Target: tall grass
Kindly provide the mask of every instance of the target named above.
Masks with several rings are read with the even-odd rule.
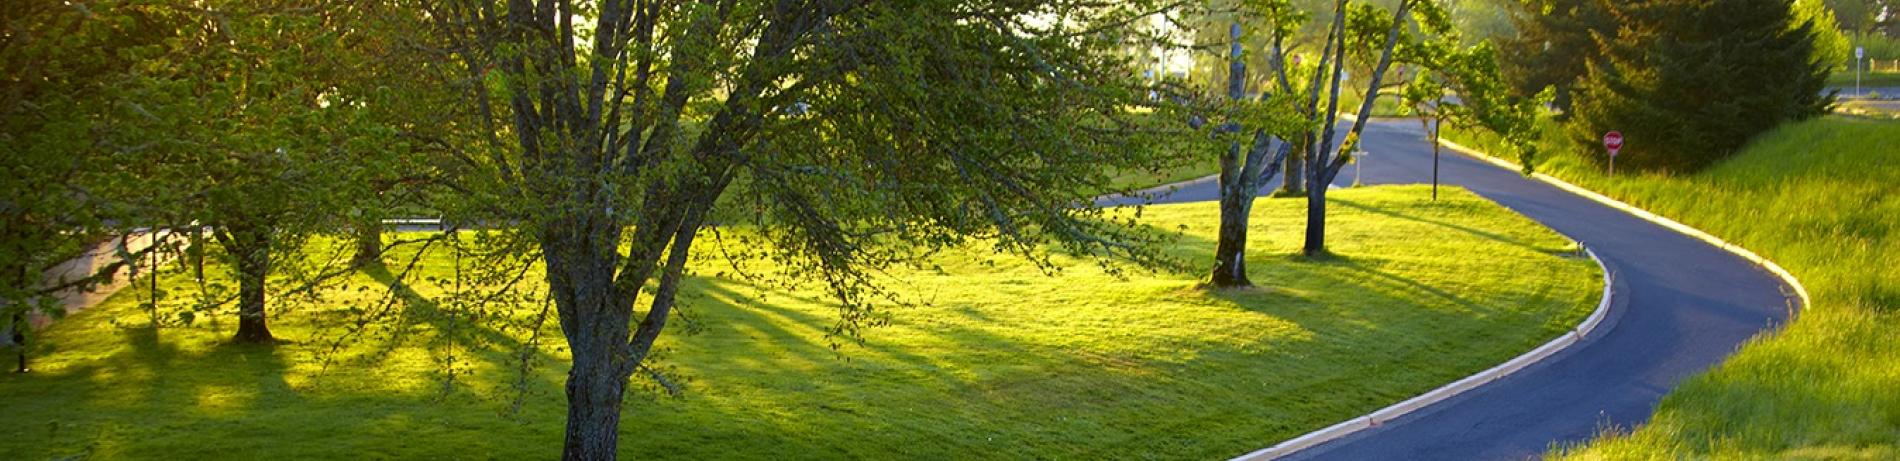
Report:
[[[1544,121],[1546,154],[1537,169],[1707,231],[1755,251],[1791,270],[1811,292],[1814,301],[1784,330],[1757,338],[1715,369],[1686,381],[1663,399],[1651,422],[1639,428],[1607,428],[1605,436],[1582,446],[1561,448],[1556,454],[1573,459],[1667,459],[1900,458],[1900,238],[1900,122],[1831,117],[1784,126],[1758,137],[1744,152],[1705,171],[1689,175],[1622,174],[1610,179],[1584,156],[1603,154],[1563,142],[1554,122]],[[1495,140],[1466,131],[1449,137],[1495,147]]]

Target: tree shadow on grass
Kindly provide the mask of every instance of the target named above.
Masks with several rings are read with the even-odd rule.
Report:
[[[1098,315],[1100,327],[1069,330],[1069,335],[1116,334],[1110,338],[1037,337],[1012,327],[1014,304],[921,306],[894,310],[890,328],[872,330],[863,346],[847,341],[836,351],[825,335],[836,322],[835,301],[807,292],[770,291],[766,301],[747,294],[738,281],[688,278],[682,304],[709,327],[704,335],[685,335],[675,326],[661,340],[674,351],[661,362],[704,377],[681,399],[630,399],[623,428],[623,453],[707,457],[958,457],[974,452],[1110,459],[1140,449],[1158,456],[1205,457],[1232,455],[1381,406],[1488,364],[1471,335],[1498,328],[1469,310],[1498,308],[1495,298],[1464,299],[1434,282],[1387,270],[1375,255],[1351,254],[1325,261],[1306,261],[1257,249],[1249,254],[1258,291],[1193,289],[1193,276],[1182,277],[1178,295],[1194,299],[1169,308],[1128,304],[1119,311],[1148,309],[1140,316],[1111,316],[1116,310],[1064,311],[1063,316]],[[94,416],[81,437],[118,437],[128,448],[209,438],[151,432],[119,434],[97,427],[117,421],[169,420],[163,430],[204,434],[242,424],[251,430],[339,431],[332,448],[199,452],[207,456],[249,455],[447,457],[483,452],[552,457],[560,437],[559,372],[538,373],[532,384],[552,393],[531,403],[532,426],[483,412],[438,413],[425,391],[393,391],[372,382],[253,397],[238,395],[217,408],[198,399],[244,385],[258,387],[259,372],[284,379],[285,353],[222,348],[183,350],[154,336],[120,338],[134,347],[64,372],[69,380],[33,384],[35,389]],[[411,334],[446,329],[454,314],[410,287],[395,285],[403,310],[414,315]],[[470,355],[489,364],[510,365],[520,336],[505,329],[472,330],[483,322],[452,325],[497,347]],[[233,373],[123,376],[121,368],[183,369],[196,366],[232,366]],[[1168,321],[1192,309],[1234,322],[1171,330]],[[1212,257],[1213,241],[1190,237],[1169,250],[1198,262]],[[473,440],[427,430],[429,425],[482,434]],[[0,423],[18,433],[45,433],[37,425]],[[366,275],[391,289],[394,279],[386,270]],[[297,440],[299,434],[264,432],[263,439]],[[381,364],[349,371],[377,379]],[[473,378],[491,384],[513,378],[492,374]],[[526,438],[540,449],[507,445]],[[554,348],[560,339],[548,333],[545,343]],[[1236,331],[1285,327],[1285,332]]]
[[[837,305],[835,300],[778,290],[761,290],[765,300],[733,290],[730,281],[694,279],[686,289],[698,295],[689,307],[708,320],[717,320],[712,334],[679,337],[679,341],[717,340],[725,347],[719,354],[694,355],[694,359],[710,365],[780,367],[784,364],[760,358],[791,358],[798,366],[849,367],[856,361],[883,359],[895,361],[915,370],[942,370],[944,364],[925,356],[912,353],[906,345],[881,341],[877,333],[885,327],[873,327],[862,342],[830,335],[838,319],[822,314],[823,308]],[[1010,353],[1025,352],[1020,342],[984,331],[951,324],[938,324],[923,330],[942,344],[955,349]],[[903,314],[911,309],[900,308],[893,311],[893,326],[907,326]],[[942,374],[933,379],[956,381],[961,378]],[[821,308],[813,310],[793,308],[792,304]],[[974,315],[971,309],[961,309],[962,315]]]
[[[893,310],[891,326],[871,329],[863,344],[824,336],[837,320],[825,314],[836,301],[800,292],[768,291],[765,303],[725,280],[694,280],[686,289],[705,294],[689,307],[712,326],[702,334],[670,339],[680,350],[668,360],[708,377],[687,395],[714,396],[771,392],[769,412],[715,405],[695,406],[694,412],[710,411],[745,423],[696,428],[694,437],[751,439],[718,456],[744,456],[763,437],[779,450],[825,456],[877,457],[894,455],[894,446],[911,455],[934,453],[949,456],[970,450],[999,448],[960,435],[957,431],[981,426],[1005,433],[1034,433],[1031,415],[1075,415],[1079,421],[1117,403],[1117,391],[1138,388],[1144,377],[1157,375],[1140,364],[1109,368],[1086,352],[1002,336],[985,326],[991,322],[963,306],[916,306]],[[649,451],[668,451],[677,441],[642,436],[638,442]]]
[[[497,326],[494,322],[511,317],[493,315],[489,312],[470,312],[444,306],[435,299],[416,290],[409,283],[397,281],[397,276],[381,264],[364,266],[360,272],[380,286],[397,303],[394,320],[387,325],[386,334],[375,348],[359,358],[365,365],[377,365],[385,362],[391,354],[404,347],[411,346],[412,336],[425,333],[432,336],[425,338],[431,346],[451,345],[486,352],[519,352],[527,346],[522,335],[529,332],[512,333]],[[510,300],[494,300],[497,304],[485,308],[491,311],[507,311],[517,313],[526,309]],[[540,351],[542,358],[547,358],[546,351]],[[494,354],[476,354],[485,357]],[[391,301],[379,299],[378,303]]]

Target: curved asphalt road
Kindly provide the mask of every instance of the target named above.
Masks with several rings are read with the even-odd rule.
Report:
[[[1605,427],[1628,428],[1646,421],[1660,398],[1680,381],[1723,360],[1747,340],[1786,321],[1799,302],[1778,278],[1745,260],[1703,242],[1563,190],[1446,149],[1441,156],[1441,183],[1460,185],[1586,244],[1600,256],[1616,281],[1606,324],[1568,349],[1512,375],[1369,430],[1293,454],[1288,460],[1467,460],[1537,458],[1553,445],[1585,440]],[[1363,164],[1365,184],[1429,183],[1432,151],[1415,119],[1371,122],[1362,137],[1369,155]],[[1209,201],[1217,198],[1213,180],[1205,179],[1162,188],[1154,203]],[[1338,182],[1351,184],[1350,165]],[[1103,203],[1137,203],[1143,200],[1109,199]],[[1261,441],[1262,448],[1278,441]]]

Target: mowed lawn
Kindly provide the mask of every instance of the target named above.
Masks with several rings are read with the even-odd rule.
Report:
[[[1664,398],[1650,423],[1634,430],[1618,428],[1588,445],[1566,449],[1568,458],[1587,459],[1900,459],[1900,122],[1828,117],[1789,125],[1764,134],[1738,155],[1702,172],[1685,176],[1637,175],[1610,179],[1566,147],[1551,142],[1542,152],[1551,152],[1538,169],[1704,230],[1759,253],[1790,270],[1810,292],[1813,302],[1784,330],[1756,339],[1714,370],[1688,380]]]
[[[1432,203],[1424,187],[1342,189],[1333,194],[1331,247],[1339,257],[1315,263],[1297,257],[1304,201],[1266,198],[1255,209],[1250,269],[1260,289],[1215,291],[1198,286],[1199,275],[1129,271],[1120,279],[1093,262],[1057,258],[1066,268],[1052,276],[983,245],[935,257],[942,270],[897,270],[888,285],[916,305],[890,308],[889,325],[868,330],[863,346],[848,342],[835,349],[824,334],[837,320],[836,308],[820,291],[767,289],[719,275],[716,243],[703,244],[703,269],[682,294],[687,317],[665,335],[657,364],[684,392],[672,398],[644,383],[630,394],[622,427],[622,450],[628,456],[691,459],[923,458],[928,459],[1205,459],[1235,456],[1382,407],[1507,360],[1571,328],[1596,306],[1601,290],[1600,271],[1566,238],[1457,188]],[[557,323],[547,322],[527,373],[520,372],[527,329],[495,326],[532,318],[541,305],[529,302],[474,323],[458,309],[417,299],[401,307],[404,328],[374,328],[326,354],[352,308],[374,310],[388,273],[374,270],[357,279],[366,290],[330,294],[322,307],[292,306],[276,315],[272,329],[290,342],[273,347],[232,345],[229,312],[182,327],[151,329],[135,289],[56,323],[44,334],[33,374],[0,374],[0,449],[6,458],[544,459],[558,456],[562,437],[564,358]],[[1210,256],[1217,211],[1211,203],[1149,207],[1144,222],[1185,233],[1169,251],[1198,262]],[[454,257],[429,253],[414,289],[424,295],[452,290]],[[169,274],[164,289],[196,290],[181,274]],[[400,268],[407,255],[390,254],[389,270]]]

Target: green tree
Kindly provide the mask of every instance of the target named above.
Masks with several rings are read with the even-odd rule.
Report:
[[[1815,38],[1815,56],[1832,69],[1851,68],[1852,46],[1841,28],[1841,22],[1837,20],[1835,14],[1823,0],[1795,0],[1793,5],[1795,16],[1789,27],[1801,27],[1805,25],[1812,28]]]
[[[1227,144],[1218,154],[1220,170],[1218,175],[1220,220],[1210,284],[1219,287],[1238,287],[1253,285],[1246,271],[1245,251],[1251,210],[1258,192],[1288,165],[1293,143],[1284,141],[1304,132],[1306,118],[1298,110],[1296,91],[1288,77],[1286,42],[1297,39],[1297,30],[1306,17],[1288,1],[1267,1],[1240,2],[1229,11],[1218,10],[1201,13],[1210,18],[1228,18],[1229,46],[1225,101],[1218,109],[1220,124],[1210,126]],[[1246,51],[1249,35],[1266,37],[1265,82],[1249,78],[1249,55]],[[1255,34],[1243,34],[1243,22],[1254,26]],[[1249,89],[1250,83],[1259,94],[1256,98]]]
[[[1889,0],[1824,0],[1824,5],[1829,10],[1836,22],[1837,29],[1853,36],[1871,31],[1880,17],[1882,8],[1893,3]],[[1810,0],[1802,0],[1806,3]]]
[[[63,313],[52,294],[62,290],[88,290],[118,274],[132,253],[88,276],[70,280],[43,280],[50,269],[115,235],[113,219],[129,211],[126,203],[119,200],[123,175],[103,167],[110,147],[94,136],[102,127],[94,116],[112,109],[111,102],[94,96],[124,82],[123,70],[136,60],[135,55],[112,50],[135,50],[154,43],[159,25],[136,15],[103,22],[84,8],[48,0],[9,3],[0,22],[0,122],[0,169],[6,176],[0,183],[0,332],[24,331],[29,311],[55,316]]]
[[[1692,171],[1731,155],[1755,135],[1783,122],[1824,114],[1834,97],[1821,95],[1829,64],[1816,54],[1814,28],[1797,22],[1789,0],[1659,0],[1615,3],[1608,8],[1623,32],[1612,40],[1603,40],[1599,51],[1605,58],[1602,63],[1592,64],[1579,89],[1572,122],[1567,126],[1574,140],[1594,150],[1604,131],[1620,130],[1628,142],[1617,163],[1641,169],[1669,171]]]
[[[341,2],[285,0],[267,1],[97,3],[90,5],[91,20],[114,23],[122,18],[138,18],[156,25],[151,45],[121,50],[138,58],[128,67],[113,70],[123,81],[96,95],[109,104],[99,118],[111,126],[97,142],[109,148],[104,161],[130,175],[118,183],[138,191],[122,194],[139,212],[114,218],[151,227],[175,229],[196,236],[202,228],[210,234],[201,244],[215,243],[220,251],[212,252],[197,244],[192,253],[222,256],[234,270],[236,290],[214,283],[202,286],[197,307],[177,314],[182,323],[236,302],[238,342],[274,342],[268,323],[269,279],[279,274],[308,286],[344,272],[326,259],[304,256],[303,244],[310,235],[346,230],[349,215],[377,206],[370,185],[392,166],[391,159],[407,142],[375,112],[404,105],[403,92],[377,90],[361,84],[366,64],[375,61],[362,52],[357,5]]]
[[[1400,59],[1416,60],[1420,53],[1411,50],[1436,40],[1455,39],[1448,13],[1440,3],[1427,0],[1401,0],[1391,11],[1369,4],[1354,5],[1348,0],[1336,1],[1326,47],[1322,47],[1319,62],[1312,75],[1304,113],[1309,115],[1309,129],[1303,141],[1308,147],[1305,170],[1307,177],[1308,219],[1302,253],[1311,259],[1325,256],[1327,193],[1340,172],[1350,162],[1377,99],[1386,88],[1387,71]],[[1349,60],[1366,63],[1370,70],[1365,75],[1365,92],[1347,130],[1342,134],[1337,132],[1342,88],[1345,82],[1344,70]],[[1423,61],[1414,64],[1430,64]]]
[[[842,307],[834,335],[847,340],[877,321],[875,269],[984,236],[1006,251],[1040,259],[1046,242],[1080,255],[1152,257],[1128,222],[1101,220],[1084,190],[1108,190],[1107,169],[1136,166],[1146,157],[1126,108],[1145,97],[1135,71],[1114,52],[1125,43],[1119,30],[1155,7],[1146,2],[925,0],[904,2],[804,1],[585,2],[512,0],[503,2],[447,2],[431,13],[473,74],[487,74],[475,100],[482,123],[495,122],[512,140],[502,149],[485,149],[483,168],[457,180],[481,196],[467,204],[495,221],[518,223],[523,255],[543,260],[549,293],[571,353],[564,458],[614,459],[625,385],[646,360],[677,306],[675,296],[689,273],[693,243],[712,220],[751,223],[763,240],[746,248],[772,255],[787,271],[828,287]]]
[[[1515,153],[1528,174],[1537,154],[1535,121],[1543,103],[1549,100],[1549,91],[1528,98],[1517,95],[1501,75],[1497,50],[1486,40],[1469,47],[1452,47],[1450,42],[1429,42],[1408,49],[1411,61],[1424,64],[1402,93],[1403,104],[1427,118],[1421,119],[1430,137],[1434,158],[1434,185],[1437,177],[1440,130],[1444,124],[1482,129],[1499,135]]]
[[[1526,0],[1511,3],[1511,18],[1518,35],[1500,42],[1502,75],[1509,81],[1519,97],[1529,97],[1549,88],[1554,89],[1554,105],[1568,111],[1572,106],[1574,86],[1588,72],[1588,64],[1601,58],[1597,38],[1611,39],[1616,35],[1616,22],[1600,0]]]

